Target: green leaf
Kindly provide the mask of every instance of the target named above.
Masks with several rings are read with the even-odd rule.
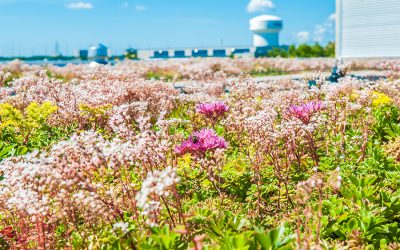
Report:
[[[0,158],[2,158],[12,151],[13,147],[14,148],[13,144],[12,146],[10,146],[3,148],[0,152]]]
[[[24,146],[19,146],[16,152],[16,155],[24,155],[28,150],[28,148]]]

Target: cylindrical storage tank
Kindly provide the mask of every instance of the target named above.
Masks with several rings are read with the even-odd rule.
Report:
[[[90,47],[88,51],[88,57],[91,58],[104,58],[108,57],[108,48],[104,45],[100,43]]]
[[[283,28],[283,23],[282,19],[276,16],[266,15],[261,15],[250,20],[250,29],[253,33],[253,47],[258,47],[279,46],[279,34]]]

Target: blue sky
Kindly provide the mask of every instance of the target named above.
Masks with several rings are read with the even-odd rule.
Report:
[[[312,43],[316,41],[323,43],[334,39],[333,13],[335,12],[335,0],[75,0],[0,0],[0,56],[18,55],[53,54],[58,40],[60,49],[65,54],[72,54],[76,49],[85,48],[94,43],[101,42],[109,46],[114,53],[121,53],[125,47],[148,48],[188,47],[247,45],[252,45],[252,36],[248,28],[248,19],[261,14],[269,14],[281,16],[284,21],[284,29],[281,34],[281,44],[289,44],[303,42]]]

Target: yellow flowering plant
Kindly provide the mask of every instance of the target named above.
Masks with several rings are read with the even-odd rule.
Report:
[[[57,111],[57,107],[49,102],[45,102],[40,105],[35,102],[33,102],[27,106],[24,111],[21,111],[12,105],[8,103],[4,103],[0,104],[0,128],[2,132],[2,138],[6,133],[8,136],[8,138],[12,137],[12,141],[16,142],[20,144],[26,145],[31,137],[36,135],[42,128],[46,126],[46,122],[50,115]]]
[[[391,98],[385,94],[380,92],[374,91],[372,93],[372,106],[376,107],[381,106],[388,105],[386,104],[391,104],[393,102]]]

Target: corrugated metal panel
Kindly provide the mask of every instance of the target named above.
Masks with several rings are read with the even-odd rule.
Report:
[[[337,0],[337,44],[337,52],[339,58],[381,57],[400,57],[400,0]]]

